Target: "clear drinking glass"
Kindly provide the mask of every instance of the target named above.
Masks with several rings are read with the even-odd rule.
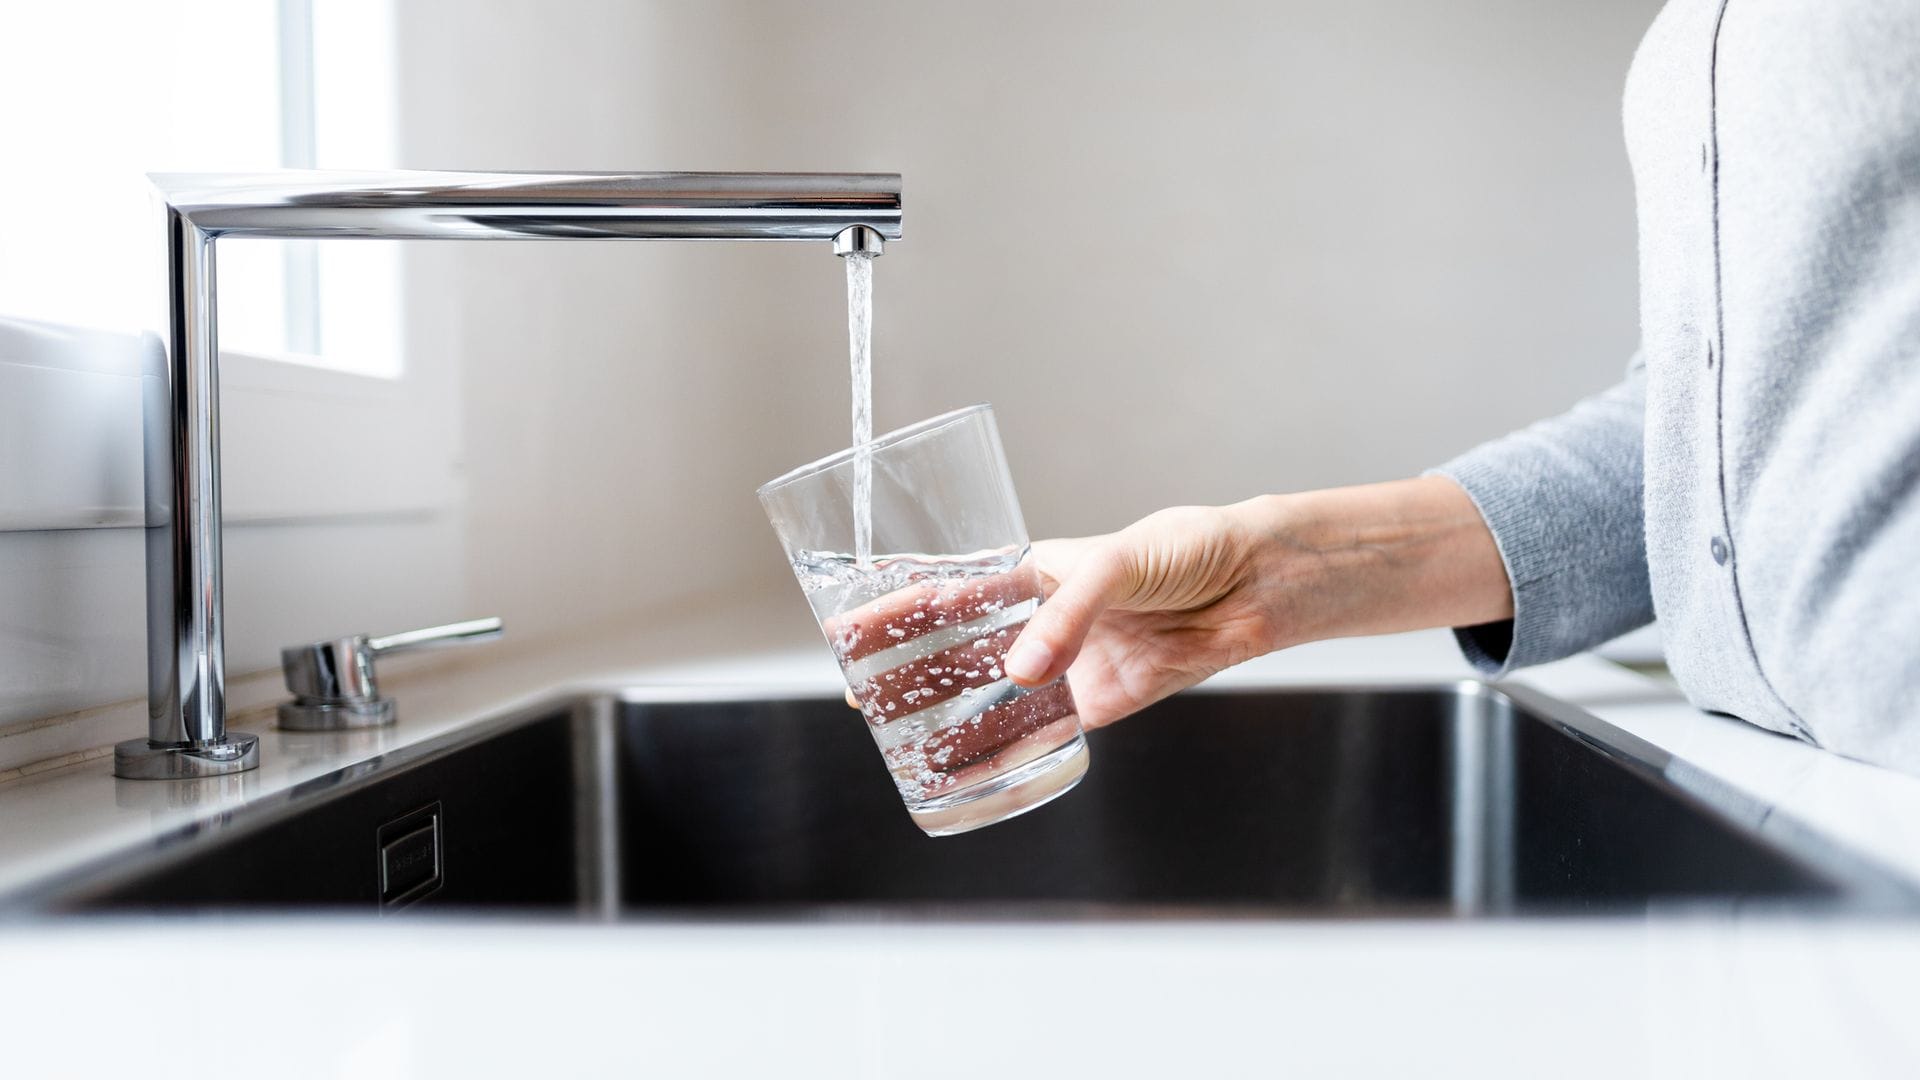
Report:
[[[1027,557],[1029,543],[991,408],[980,404],[919,422],[795,470],[759,488],[758,494],[914,821],[931,836],[965,832],[1026,812],[1070,790],[1086,772],[1089,755],[1066,678],[1030,691],[1014,685],[1001,670],[1004,654],[1042,599],[1037,575]],[[870,476],[870,532],[858,526],[856,490],[863,457]],[[856,535],[865,530],[872,541],[863,565]]]

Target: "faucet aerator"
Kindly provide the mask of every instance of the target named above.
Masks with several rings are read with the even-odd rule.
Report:
[[[843,257],[856,254],[876,257],[884,254],[884,239],[878,231],[866,225],[854,225],[838,233],[833,239],[833,250],[835,255]]]

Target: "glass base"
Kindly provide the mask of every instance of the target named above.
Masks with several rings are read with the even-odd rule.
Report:
[[[1087,772],[1089,757],[1084,736],[1078,733],[1069,741],[994,780],[971,787],[965,791],[907,807],[915,823],[930,836],[956,835],[1013,818],[1036,808],[1071,790]]]

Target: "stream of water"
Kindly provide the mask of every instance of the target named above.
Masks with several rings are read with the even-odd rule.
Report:
[[[848,298],[848,317],[852,402],[852,436],[854,449],[854,532],[856,565],[863,570],[870,567],[872,557],[871,512],[872,469],[869,447],[872,437],[871,343],[872,309],[872,255],[856,253],[845,256]]]

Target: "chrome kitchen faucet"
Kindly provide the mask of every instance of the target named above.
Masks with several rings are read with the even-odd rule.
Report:
[[[258,738],[225,729],[215,257],[220,237],[524,240],[825,240],[837,254],[873,252],[902,233],[901,179],[898,174],[301,172],[253,174],[155,174],[167,261],[168,318],[158,337],[164,356],[143,381],[150,734],[115,747],[115,775],[135,779],[188,778],[247,770],[258,765]]]

